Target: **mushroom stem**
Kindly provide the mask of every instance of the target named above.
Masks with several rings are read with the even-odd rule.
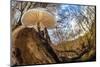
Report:
[[[43,30],[41,30],[41,27],[39,22],[38,21],[37,26],[38,32],[43,39],[45,38],[48,42],[51,42],[50,38],[48,34],[47,28],[45,26]]]
[[[38,21],[37,26],[38,31],[40,34],[40,23]]]
[[[46,26],[44,29],[45,35],[45,39],[46,37],[47,41],[51,43],[51,42],[48,32]]]

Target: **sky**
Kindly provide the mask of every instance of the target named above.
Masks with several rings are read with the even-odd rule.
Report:
[[[75,5],[63,4],[59,4],[61,5],[57,5],[56,8],[56,15],[55,16],[57,20],[57,25],[61,33],[63,33],[62,37],[64,38],[62,39],[66,41],[67,39],[67,41],[70,40],[68,41],[73,40],[79,37],[80,36],[82,36],[87,32],[83,30],[78,24],[78,23],[82,23],[86,29],[87,30],[88,30],[85,26],[84,22],[83,21],[79,22],[77,22],[81,19],[80,18],[82,19],[84,17],[80,15],[83,14],[87,16],[86,13],[87,15],[87,10],[88,6],[80,5]],[[59,39],[58,38],[56,35],[54,37],[53,31],[56,31],[54,29],[51,31],[49,31],[50,36],[53,43],[57,43],[61,40]],[[89,7],[91,7],[90,5]]]

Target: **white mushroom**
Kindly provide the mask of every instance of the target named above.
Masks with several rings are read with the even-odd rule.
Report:
[[[36,9],[31,9],[25,12],[22,17],[21,21],[24,26],[29,27],[33,27],[35,24],[35,26],[39,24],[40,26],[40,28],[44,28],[45,27],[49,29],[54,28],[56,25],[56,20],[54,16],[50,13],[44,9],[42,8],[34,8]]]

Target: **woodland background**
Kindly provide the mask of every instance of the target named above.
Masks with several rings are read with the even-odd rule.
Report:
[[[12,54],[13,56],[12,57],[12,64],[17,64],[17,65],[25,65],[25,64],[48,64],[48,63],[63,63],[63,62],[90,61],[90,60],[95,60],[96,59],[96,42],[95,41],[96,40],[96,34],[95,33],[96,31],[95,7],[94,6],[81,6],[82,9],[84,10],[81,10],[81,12],[77,11],[79,7],[76,6],[76,8],[74,7],[75,9],[72,10],[72,8],[68,7],[68,9],[67,10],[70,10],[69,13],[66,16],[65,14],[64,15],[62,13],[60,14],[60,12],[58,13],[55,11],[58,10],[58,8],[60,8],[60,6],[56,4],[49,4],[49,3],[20,2],[17,1],[16,3],[15,1],[12,1],[12,6],[11,6],[11,29],[12,29],[12,35],[14,30],[15,31],[16,29],[19,28],[22,24],[21,24],[21,18],[24,12],[30,9],[39,7],[48,9],[49,12],[51,12],[54,16],[56,16],[56,19],[57,19],[58,25],[57,27],[55,27],[55,29],[51,30],[46,29],[45,31],[47,30],[48,32],[45,33],[45,35],[47,35],[46,40],[44,40],[44,42],[42,41],[43,39],[40,38],[40,37],[37,36],[36,34],[40,35],[39,32],[37,32],[33,30],[30,30],[25,28],[26,30],[24,30],[24,32],[21,32],[22,31],[18,32],[15,35],[17,35],[19,33],[23,34],[23,33],[27,33],[27,35],[31,35],[31,36],[25,37],[26,38],[34,37],[35,38],[35,41],[34,40],[33,38],[31,42],[36,42],[36,45],[33,44],[33,46],[30,47],[30,49],[27,50],[31,50],[32,54],[29,54],[29,52],[27,52],[26,48],[28,48],[26,46],[24,47],[23,46],[20,46],[21,47],[20,50],[15,48],[12,49]],[[19,45],[22,45],[26,43],[21,43],[24,42],[23,39],[20,39],[20,38],[24,38],[24,37],[22,37],[20,36],[20,38],[19,37],[20,40],[19,43],[15,41],[15,44],[12,44],[12,46],[15,45],[19,44]],[[73,28],[73,26],[70,24],[71,22],[69,21],[74,20],[72,21],[73,24],[73,21],[75,21],[74,23],[77,23],[75,24],[76,26]],[[24,48],[26,51],[26,56],[25,53],[22,52]],[[27,40],[25,39],[26,42],[28,43],[27,46],[30,42],[27,41]],[[30,57],[31,56],[31,58],[26,58],[26,57]],[[30,31],[31,33],[28,33]],[[12,36],[12,39],[13,39],[13,36]],[[21,56],[18,56],[20,54]],[[26,57],[24,57],[24,54]],[[73,12],[74,10],[75,12]],[[67,22],[65,23],[65,21]],[[34,33],[34,35],[32,35]],[[73,6],[70,6],[73,7]],[[58,40],[58,41],[55,41]],[[27,60],[24,60],[27,59]],[[38,43],[38,45],[37,44]]]

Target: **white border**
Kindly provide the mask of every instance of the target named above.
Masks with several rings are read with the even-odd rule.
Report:
[[[91,1],[85,0],[17,0],[20,1],[30,1],[43,2],[48,2],[59,3],[63,3],[76,4],[80,4],[89,5],[87,4],[91,5],[95,5],[96,3],[96,1],[94,0],[89,0]]]

